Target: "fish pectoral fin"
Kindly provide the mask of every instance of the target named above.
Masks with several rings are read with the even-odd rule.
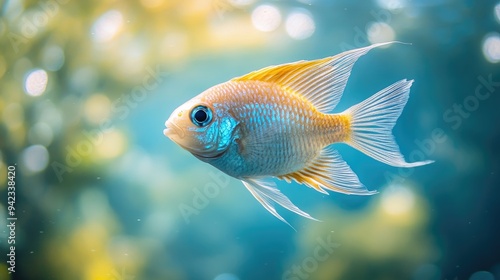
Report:
[[[263,206],[267,210],[276,217],[287,224],[291,226],[276,210],[273,204],[275,202],[285,208],[297,214],[310,219],[318,221],[318,220],[312,217],[307,213],[300,209],[295,205],[283,194],[278,190],[274,182],[260,179],[254,179],[246,178],[242,181],[244,185],[250,192]]]
[[[361,195],[368,195],[375,194],[377,191],[370,191],[361,183],[356,175],[335,149],[327,147],[328,148],[323,149],[315,159],[303,169],[289,174],[278,176],[277,178],[289,181],[294,180],[300,184],[304,184],[322,193],[328,194],[324,189],[341,193]]]
[[[300,61],[274,66],[270,66],[233,79],[231,81],[259,81],[277,84],[284,88],[290,89],[299,94],[309,101],[321,112],[326,113],[334,109],[340,100],[353,66],[357,59],[372,49],[381,46],[396,42],[387,42],[372,45],[362,48],[350,50],[327,58],[309,61]]]

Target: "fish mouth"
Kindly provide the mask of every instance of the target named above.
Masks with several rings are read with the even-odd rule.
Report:
[[[185,137],[185,131],[178,126],[174,123],[173,123],[166,121],[165,126],[167,127],[163,130],[163,134],[168,137],[171,138],[171,136],[176,135],[181,139]]]
[[[166,128],[163,130],[163,134],[174,142],[178,145],[192,154],[199,159],[205,161],[207,160],[219,158],[228,150],[226,146],[224,150],[220,151],[219,152],[216,146],[209,147],[205,147],[198,149],[187,143],[182,139],[186,137],[186,131],[179,126],[174,122],[167,120],[165,123]]]

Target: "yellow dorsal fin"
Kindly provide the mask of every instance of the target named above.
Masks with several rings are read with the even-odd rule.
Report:
[[[322,150],[316,158],[303,169],[289,174],[278,176],[277,178],[288,181],[289,182],[293,180],[300,184],[304,184],[322,193],[328,194],[324,189],[348,194],[369,195],[376,193],[375,191],[369,191],[359,180],[356,174],[352,171],[348,165],[341,157],[335,149],[327,148]]]
[[[277,84],[285,88],[289,88],[301,95],[311,102],[319,111],[326,113],[334,109],[340,100],[351,71],[354,64],[360,56],[364,55],[370,50],[376,47],[393,43],[394,42],[388,42],[373,45],[344,52],[331,57],[309,61],[302,61],[274,66],[267,67],[233,79],[231,81],[246,81],[250,80],[267,82]]]

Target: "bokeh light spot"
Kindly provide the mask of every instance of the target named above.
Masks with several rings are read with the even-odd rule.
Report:
[[[469,279],[470,280],[495,280],[495,278],[493,274],[487,271],[480,271],[473,273]]]
[[[278,28],[281,23],[281,15],[279,9],[274,6],[270,5],[260,5],[253,11],[251,16],[253,25],[256,29],[264,32],[268,32],[273,31]]]
[[[69,80],[71,86],[75,91],[82,92],[91,91],[96,86],[98,78],[97,75],[98,69],[89,66],[85,66],[76,69],[72,71],[71,76]]]
[[[494,11],[495,17],[498,23],[500,23],[500,2],[495,6]]]
[[[21,160],[24,166],[31,172],[35,173],[44,170],[47,166],[49,159],[49,154],[47,150],[44,146],[40,145],[33,145],[28,147],[22,152],[21,156]]]
[[[3,119],[5,120],[9,120],[6,124],[11,128],[20,126],[23,124],[24,120],[24,110],[22,106],[18,103],[10,103],[5,109],[2,115]]]
[[[248,6],[254,3],[256,1],[254,0],[229,0],[229,2],[232,6],[239,7],[243,7]]]
[[[120,155],[125,151],[126,145],[126,140],[124,135],[120,131],[113,129],[104,132],[102,143],[98,144],[96,147],[96,151],[99,158],[105,159],[109,159],[114,158]]]
[[[91,29],[91,34],[93,35],[93,39],[97,42],[106,42],[114,38],[118,34],[121,29],[123,25],[123,17],[120,11],[112,10],[105,13],[100,17],[95,22]]]
[[[85,103],[84,108],[84,112],[86,119],[95,124],[98,124],[109,118],[111,113],[111,102],[107,96],[100,94],[95,94],[90,97]]]
[[[496,63],[500,62],[500,34],[496,33],[493,33],[486,35],[484,40],[483,41],[482,49],[484,57],[490,62],[492,63]]]
[[[48,76],[46,71],[42,69],[36,69],[32,71],[26,76],[25,83],[25,91],[28,95],[35,96],[39,96],[45,92],[47,86],[48,80]]]
[[[2,78],[5,73],[7,69],[7,64],[3,56],[0,55],[0,78]]]
[[[368,25],[367,30],[368,39],[372,44],[390,41],[393,41],[395,38],[395,33],[392,27],[387,24],[383,22],[372,22],[372,23]]]
[[[416,280],[437,280],[441,279],[441,271],[438,266],[431,264],[423,264],[416,269],[413,275],[413,279]]]
[[[63,125],[63,118],[60,109],[53,103],[49,100],[44,101],[46,102],[41,102],[36,105],[36,110],[35,117],[38,122],[42,122],[50,126],[52,131],[55,135],[59,133]]]
[[[32,127],[31,127],[28,133],[28,138],[31,143],[36,144],[40,144],[47,147],[52,142],[53,138],[53,132],[51,127],[47,124],[43,122],[38,122]]]
[[[377,4],[382,8],[389,10],[393,12],[397,11],[403,8],[404,6],[404,1],[406,0],[376,0]]]
[[[292,38],[298,40],[302,40],[307,38],[311,36],[315,31],[315,23],[311,15],[307,11],[303,10],[298,10],[291,13],[288,17],[285,24],[287,34]]]
[[[44,50],[42,58],[42,62],[45,68],[50,71],[56,71],[60,69],[63,65],[65,60],[65,56],[63,51],[59,46],[55,45],[45,48]]]
[[[220,274],[215,277],[214,280],[239,280],[239,279],[236,275],[228,273],[222,273],[224,274]]]
[[[4,162],[3,160],[3,156],[1,150],[0,152],[0,190],[7,187],[5,183],[7,180],[7,167]]]
[[[141,0],[142,5],[147,8],[156,8],[162,5],[166,1],[162,0]]]
[[[181,31],[174,31],[168,33],[164,38],[161,43],[162,47],[161,46],[162,55],[169,58],[174,60],[183,58],[187,55],[189,48],[189,39],[187,34]]]
[[[388,214],[395,216],[404,215],[411,211],[415,203],[415,198],[413,192],[409,188],[402,186],[392,186],[383,191],[381,201],[382,199],[382,207],[384,211]]]

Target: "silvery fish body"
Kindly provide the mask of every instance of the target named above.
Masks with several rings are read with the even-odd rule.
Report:
[[[279,191],[269,177],[301,183],[323,193],[327,190],[351,194],[369,195],[374,193],[365,187],[331,144],[338,142],[346,143],[379,161],[398,167],[412,167],[427,164],[432,161],[407,163],[402,156],[391,132],[408,99],[412,81],[402,80],[380,91],[366,100],[338,114],[330,114],[340,99],[353,65],[358,58],[373,48],[387,43],[383,43],[342,53],[335,56],[313,61],[302,61],[265,68],[214,86],[177,108],[166,122],[165,135],[203,161],[240,180],[258,201],[270,212],[285,223],[274,207],[275,203],[302,216],[313,219],[310,215],[301,210]]]
[[[230,175],[236,178],[279,176],[288,174],[303,168],[304,164],[316,158],[322,148],[334,142],[346,138],[346,118],[342,116],[324,114],[316,110],[312,104],[304,102],[303,98],[291,92],[282,90],[277,86],[256,81],[238,82],[231,81],[217,86],[204,93],[205,102],[209,104],[215,104],[215,113],[220,108],[222,112],[230,112],[221,116],[222,122],[227,124],[226,129],[232,133],[222,133],[224,139],[219,140],[225,143],[235,142],[218,157],[210,158],[199,157]]]

